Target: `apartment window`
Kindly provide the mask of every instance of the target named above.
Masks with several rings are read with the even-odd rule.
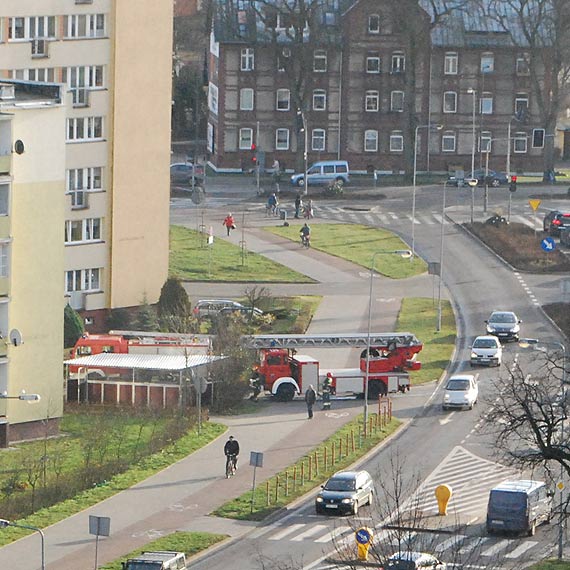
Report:
[[[8,35],[8,40],[31,39],[40,39],[55,38],[55,16],[37,16],[35,17],[19,17],[9,18]]]
[[[67,171],[67,186],[66,190],[68,193],[80,190],[91,191],[102,190],[102,167],[87,167],[85,168],[71,169]]]
[[[241,71],[253,71],[254,69],[255,61],[254,48],[243,48],[241,51],[240,67]]]
[[[9,215],[9,192],[10,188],[9,184],[0,184],[0,216],[4,216]]]
[[[83,66],[64,68],[62,71],[62,78],[63,82],[67,83],[71,89],[82,88],[100,88],[104,86],[103,70],[103,66],[99,65],[95,65],[91,66]]]
[[[457,92],[447,91],[449,92],[444,92],[443,99],[443,113],[457,113]]]
[[[313,151],[325,151],[326,137],[326,131],[323,129],[313,129],[312,133],[311,142],[311,146]]]
[[[0,278],[7,278],[9,275],[9,243],[0,243]]]
[[[313,110],[317,111],[321,111],[326,110],[326,90],[317,89],[313,91]]]
[[[101,240],[101,227],[102,223],[100,218],[90,218],[82,220],[69,220],[65,222],[65,243],[93,241],[97,241]]]
[[[33,81],[50,82],[55,82],[55,72],[54,68],[32,68],[30,69],[24,69],[12,70],[11,74],[13,79],[17,79]]]
[[[106,33],[106,20],[104,14],[78,14],[64,17],[64,37],[69,39],[72,38],[96,38],[105,37]]]
[[[218,86],[210,82],[208,90],[208,106],[210,111],[215,114],[218,114]]]
[[[527,53],[517,56],[516,61],[516,74],[520,76],[528,76],[530,73],[530,55]]]
[[[290,111],[290,93],[289,89],[278,89],[276,95],[276,109],[279,111]]]
[[[291,28],[293,24],[292,19],[292,15],[287,13],[283,13],[277,12],[275,20],[275,29],[280,30],[285,30]]]
[[[494,55],[491,53],[485,53],[481,55],[480,66],[481,73],[492,73],[494,70]]]
[[[529,96],[524,93],[517,93],[515,99],[514,112],[516,117],[519,121],[523,121],[527,118],[529,106]]]
[[[480,114],[493,114],[493,97],[491,93],[484,92],[481,97],[480,102]]]
[[[371,34],[379,34],[380,32],[380,16],[377,14],[373,14],[368,17],[368,33]]]
[[[368,112],[377,112],[379,109],[379,91],[366,91],[365,98],[365,110]]]
[[[391,94],[391,108],[390,106],[392,112],[404,112],[404,91],[392,91]]]
[[[101,268],[92,268],[94,269],[73,270],[65,272],[66,278],[66,293],[70,293],[76,291],[96,291],[100,290],[100,286]]]
[[[277,150],[289,150],[289,129],[284,128],[276,129],[275,148]]]
[[[80,117],[76,118],[67,118],[67,141],[76,141],[97,140],[102,138],[103,121],[103,117]]]
[[[447,52],[444,57],[444,75],[458,75],[458,53],[454,52]]]
[[[391,73],[403,73],[405,70],[405,56],[403,52],[396,52],[392,54],[391,65]]]
[[[527,137],[526,133],[522,132],[517,132],[514,137],[514,153],[527,153]]]
[[[456,148],[456,135],[453,133],[447,133],[442,136],[442,152],[455,152]]]
[[[327,52],[324,50],[317,50],[314,52],[313,63],[313,72],[327,72]]]
[[[213,124],[208,122],[207,127],[207,148],[209,152],[213,153],[215,149],[215,129]]]
[[[482,131],[479,140],[479,152],[486,153],[491,153],[492,149],[492,133],[487,131]]]
[[[378,130],[366,130],[364,134],[364,152],[378,152]]]
[[[90,241],[101,240],[101,218],[89,218],[84,221],[85,240]]]
[[[254,90],[251,88],[244,88],[240,90],[240,110],[245,111],[252,111],[254,108]]]
[[[241,128],[239,131],[239,150],[251,150],[253,142],[253,128]]]
[[[532,146],[534,148],[544,148],[545,138],[545,129],[534,129],[533,131]]]
[[[404,142],[403,135],[401,131],[393,131],[390,136],[390,152],[402,152],[404,147]]]
[[[79,220],[68,221],[65,222],[65,243],[79,242],[83,241],[83,221]]]
[[[381,59],[377,53],[369,53],[366,59],[366,73],[373,74],[379,74],[381,71]]]

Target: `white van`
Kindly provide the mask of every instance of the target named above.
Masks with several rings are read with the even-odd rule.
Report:
[[[323,161],[315,163],[308,168],[307,173],[307,179],[308,185],[327,185],[338,181],[348,185],[349,181],[349,166],[347,161],[340,161]],[[291,184],[296,186],[303,187],[305,174],[303,173],[296,173],[291,176]]]

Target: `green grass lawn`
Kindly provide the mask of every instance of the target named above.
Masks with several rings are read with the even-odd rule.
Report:
[[[412,388],[414,384],[420,384],[439,379],[448,364],[454,349],[456,338],[456,329],[454,316],[451,305],[448,301],[442,301],[442,324],[440,332],[436,332],[437,314],[437,303],[428,298],[404,298],[397,321],[397,331],[413,333],[424,345],[423,350],[418,354],[418,358],[422,363],[422,367],[419,371],[411,372]]]
[[[168,551],[185,552],[187,559],[187,563],[189,557],[202,551],[227,538],[228,535],[214,534],[203,532],[177,532],[148,543],[142,548],[131,552],[127,555],[111,563],[101,566],[99,566],[100,570],[122,570],[121,562],[125,561],[130,558],[134,558],[139,555],[144,551]]]
[[[528,566],[529,570],[570,570],[570,561],[561,561],[553,559],[549,560],[545,560],[537,563],[529,567]]]
[[[362,225],[344,224],[313,224],[311,238],[311,247],[324,252],[344,259],[367,268],[371,267],[372,257],[375,252],[390,252],[409,249],[406,243],[389,231]],[[394,279],[400,279],[424,273],[427,268],[426,263],[419,257],[412,259],[404,259],[397,255],[389,253],[385,255],[377,255],[375,261],[375,268],[378,273]],[[300,225],[268,227],[264,229],[278,235],[295,241],[299,240]]]
[[[212,246],[206,244],[206,235],[181,226],[171,226],[170,233],[170,243],[169,274],[186,281],[193,281],[271,283],[313,283],[311,279],[284,266],[255,253],[244,250],[223,239],[215,238]]]
[[[261,302],[259,308],[265,311],[272,312],[278,317],[273,322],[268,332],[278,334],[304,334],[308,327],[316,310],[322,300],[322,296],[301,296],[290,297],[272,297]],[[268,334],[264,330],[263,334]]]

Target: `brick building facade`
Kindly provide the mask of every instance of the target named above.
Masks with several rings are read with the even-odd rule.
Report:
[[[308,163],[328,159],[348,160],[352,171],[405,172],[417,131],[418,170],[443,171],[462,169],[469,173],[475,148],[475,168],[485,165],[489,148],[489,168],[505,171],[509,161],[511,171],[541,171],[545,138],[550,135],[541,127],[532,95],[529,72],[529,54],[512,44],[509,34],[494,27],[491,21],[474,8],[453,12],[438,25],[431,27],[432,15],[422,9],[416,15],[422,34],[414,61],[410,61],[408,31],[393,17],[393,0],[350,0],[325,7],[304,31],[305,52],[300,54],[283,15],[270,21],[263,17],[262,10],[240,0],[219,0],[210,47],[208,148],[212,166],[219,171],[247,171],[253,167],[254,152],[260,153],[267,169],[276,158],[288,171],[300,167],[306,135]],[[307,57],[308,52],[313,61],[306,75],[302,102],[294,87],[296,79],[283,62],[286,58]],[[415,69],[412,82],[409,69]],[[507,142],[510,131],[510,153]]]

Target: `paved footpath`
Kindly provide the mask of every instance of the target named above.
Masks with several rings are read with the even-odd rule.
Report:
[[[264,464],[261,477],[265,479],[295,461],[361,411],[362,401],[336,401],[331,412],[318,412],[313,420],[307,419],[304,401],[297,400],[289,404],[262,403],[258,413],[236,417],[211,418],[227,425],[230,431],[207,446],[141,483],[59,523],[45,529],[46,565],[48,570],[82,570],[94,567],[95,539],[88,534],[88,515],[111,517],[111,536],[99,541],[98,562],[104,564],[144,545],[151,540],[178,530],[198,530],[224,533],[235,539],[259,524],[226,520],[208,515],[213,509],[250,488],[252,471],[247,464],[250,451],[264,452]],[[314,285],[282,285],[270,287],[274,294],[315,294],[324,296],[309,329],[310,333],[331,332],[361,332],[366,330],[368,303],[369,273],[343,260],[312,250],[301,250],[298,245],[265,233],[256,226],[265,224],[260,213],[259,224],[254,224],[245,232],[249,249],[275,260],[317,280]],[[401,281],[379,278],[375,282],[373,330],[392,330],[403,296],[432,296],[432,278],[424,275]],[[35,534],[0,549],[0,570],[20,567],[23,559],[27,569],[40,569],[40,538]],[[242,447],[240,469],[233,479],[227,480],[222,476],[224,468],[223,446],[229,432],[238,439]],[[240,296],[244,288],[240,285],[194,283],[188,286],[192,297]],[[356,350],[311,350],[312,355],[327,361],[328,366],[353,366],[358,357]],[[237,243],[242,237],[236,231],[229,239]],[[191,227],[196,223],[185,214],[185,222]]]

